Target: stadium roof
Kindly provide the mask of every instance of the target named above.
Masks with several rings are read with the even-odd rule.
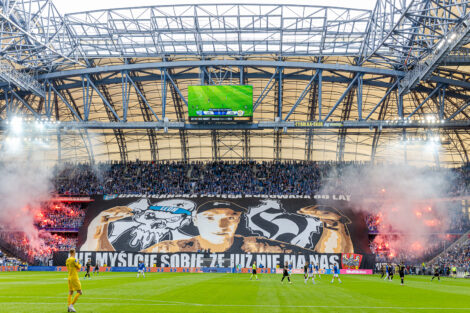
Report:
[[[468,94],[470,87],[468,71],[470,22],[468,5],[461,1],[448,1],[445,6],[439,1],[378,1],[372,10],[317,6],[265,4],[186,4],[110,9],[62,14],[47,0],[1,1],[0,61],[0,110],[4,148],[8,145],[8,122],[14,116],[45,118],[61,122],[47,125],[43,135],[49,138],[47,157],[54,161],[147,160],[271,159],[376,161],[404,159],[421,164],[457,165],[468,162]],[[248,84],[254,87],[254,122],[245,124],[204,125],[189,123],[187,113],[187,86],[201,84]]]

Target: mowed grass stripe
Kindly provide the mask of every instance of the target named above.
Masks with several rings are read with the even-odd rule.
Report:
[[[322,279],[317,279],[317,285],[304,284],[302,275],[293,275],[293,284],[280,284],[281,275],[271,274],[259,274],[260,281],[249,281],[250,274],[147,273],[147,278],[136,279],[136,273],[101,273],[99,277],[94,277],[90,280],[82,280],[83,294],[76,306],[78,312],[238,312],[246,313],[253,312],[385,312],[393,310],[393,312],[426,312],[447,311],[470,312],[470,280],[443,278],[442,283],[430,282],[430,277],[406,276],[405,286],[401,286],[398,278],[391,282],[381,280],[376,276],[342,276],[343,284],[330,284],[331,275],[322,275]],[[67,286],[66,273],[44,273],[27,272],[23,273],[0,273],[0,312],[63,312],[66,305]],[[14,284],[19,281],[29,284]]]

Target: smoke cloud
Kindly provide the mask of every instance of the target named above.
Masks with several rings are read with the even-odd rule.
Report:
[[[15,137],[7,137],[2,147],[0,159],[0,230],[19,232],[24,232],[32,249],[38,250],[43,242],[41,238],[42,236],[35,226],[34,221],[35,217],[40,210],[41,203],[50,199],[53,188],[52,181],[52,172],[51,168],[47,167],[41,155],[41,150],[46,148],[42,143],[40,147],[32,143],[25,144],[22,138]],[[13,147],[7,142],[12,142],[12,140],[17,141]]]
[[[378,236],[374,239],[375,246],[388,250],[388,258],[407,259],[415,259],[421,257],[436,245],[436,238],[448,230],[450,219],[448,209],[436,199],[444,197],[452,184],[454,178],[446,171],[414,167],[403,164],[388,164],[386,165],[350,165],[334,170],[330,175],[325,183],[325,192],[338,192],[338,188],[342,188],[344,192],[350,193],[353,208],[368,215],[376,216]]]

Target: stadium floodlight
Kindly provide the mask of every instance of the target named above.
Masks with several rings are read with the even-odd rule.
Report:
[[[458,34],[454,33],[449,37],[448,41],[449,43],[456,39],[457,35]]]
[[[21,117],[14,116],[11,120],[10,126],[10,130],[15,134],[21,134],[23,130],[23,121]]]
[[[441,49],[445,42],[445,38],[443,38],[440,42],[437,47],[438,50]]]

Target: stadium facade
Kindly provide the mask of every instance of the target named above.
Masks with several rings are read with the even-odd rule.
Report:
[[[470,29],[469,8],[465,1],[451,0],[445,2],[434,0],[399,1],[378,0],[373,10],[316,6],[221,4],[154,6],[92,11],[62,15],[49,0],[4,1],[0,2],[0,108],[2,147],[8,148],[12,125],[20,115],[23,125],[34,124],[27,119],[44,121],[39,130],[31,130],[30,140],[40,136],[47,139],[44,153],[50,161],[171,160],[269,160],[360,161],[405,160],[413,164],[456,166],[469,162],[469,103],[470,79],[467,68],[470,63],[469,35]],[[236,84],[253,85],[254,122],[234,124],[197,124],[188,122],[187,90],[190,85],[231,85]]]

